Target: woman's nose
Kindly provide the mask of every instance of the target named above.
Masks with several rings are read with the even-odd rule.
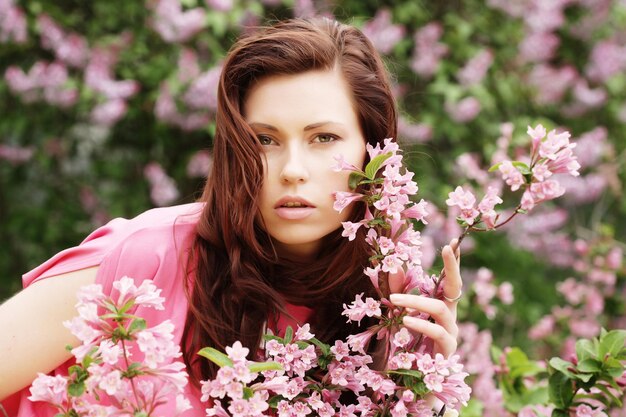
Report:
[[[285,156],[286,160],[284,162],[280,176],[281,182],[288,183],[305,183],[309,178],[309,174],[304,154],[301,149],[294,147],[289,149]]]

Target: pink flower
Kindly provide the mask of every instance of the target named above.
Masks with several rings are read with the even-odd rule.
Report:
[[[406,30],[403,25],[393,25],[391,13],[388,9],[379,9],[374,18],[366,23],[365,24],[362,29],[363,33],[368,37],[378,51],[383,54],[387,54],[391,52],[397,43],[404,38]]]
[[[107,126],[111,126],[118,122],[127,112],[127,105],[125,101],[120,99],[115,99],[99,104],[93,108],[90,116],[92,121],[98,125]]]
[[[429,141],[432,137],[433,133],[433,129],[431,125],[424,123],[418,123],[416,124],[412,123],[405,118],[400,116],[398,120],[398,130],[399,138],[408,143],[421,143]]]
[[[449,197],[446,201],[447,206],[457,206],[462,209],[473,209],[476,201],[474,194],[470,191],[464,190],[461,186],[457,186],[457,187],[454,191],[449,193]]]
[[[525,182],[525,180],[523,176],[511,162],[512,161],[503,161],[498,168],[502,175],[502,179],[510,186],[512,191],[518,190]]]
[[[458,72],[457,77],[462,85],[466,87],[480,83],[485,76],[493,61],[493,54],[489,49],[484,49],[480,51],[466,63],[464,67]]]
[[[12,4],[12,0],[4,3],[4,5],[0,6],[0,43],[7,43],[12,41],[18,44],[22,44],[26,43],[28,37],[27,28],[27,24],[24,11],[20,8]]]
[[[217,11],[223,12],[227,12],[231,10],[233,7],[233,0],[205,0],[208,7]]]
[[[335,201],[333,205],[334,210],[338,211],[340,213],[348,206],[353,202],[361,200],[364,196],[362,194],[356,193],[338,191],[334,193]]]
[[[242,346],[241,342],[237,341],[230,347],[226,347],[226,352],[229,358],[235,362],[240,362],[244,361],[249,353],[249,349]]]
[[[531,31],[526,34],[519,47],[520,57],[523,62],[542,62],[549,61],[554,55],[560,44],[560,38],[552,32],[537,32]]]
[[[348,222],[342,222],[343,227],[344,229],[342,233],[343,238],[344,237],[348,237],[349,241],[355,240],[358,229],[364,224],[360,222],[356,223],[355,223],[347,221]]]
[[[431,22],[416,32],[414,36],[415,46],[411,65],[411,69],[417,74],[426,78],[430,78],[435,73],[438,68],[441,58],[448,53],[448,48],[445,44],[438,42],[443,33],[443,27],[438,22]]]
[[[542,64],[539,64],[534,67],[529,76],[529,84],[536,89],[536,100],[538,104],[552,104],[561,101],[567,90],[574,83],[578,76],[576,71],[573,67],[568,66],[557,68]]]
[[[193,110],[207,110],[214,111],[217,107],[217,92],[218,84],[222,68],[220,64],[201,74],[193,81],[182,97],[183,101]]]
[[[475,119],[481,110],[481,103],[474,97],[466,97],[456,103],[446,102],[444,106],[447,113],[456,123],[464,123]]]
[[[359,169],[353,165],[345,161],[345,159],[343,155],[336,155],[332,158],[334,158],[336,162],[331,168],[335,171],[337,172],[344,171],[360,171],[360,169]]]
[[[213,159],[211,153],[206,150],[201,150],[193,154],[188,163],[186,168],[187,176],[191,178],[197,178],[195,177],[203,178],[207,177],[211,168],[213,163]]]
[[[190,39],[203,29],[205,25],[205,19],[206,13],[204,9],[197,7],[183,12],[182,7],[178,0],[158,0],[152,8],[154,12],[155,16],[152,26],[165,42],[176,43],[184,42]]]
[[[426,374],[423,381],[428,389],[435,392],[439,392],[443,391],[444,376],[436,373]]]
[[[180,195],[172,178],[169,177],[158,163],[153,162],[144,167],[144,175],[150,183],[151,187],[151,200],[158,206],[164,206],[176,200]]]
[[[575,417],[606,417],[607,415],[600,408],[596,409],[592,409],[589,405],[585,404],[581,404],[576,407],[575,412]]]
[[[589,63],[586,69],[586,73],[592,81],[603,82],[626,69],[625,48],[614,40],[607,39],[597,43],[591,52]]]
[[[23,147],[10,145],[0,144],[0,159],[5,160],[9,162],[13,165],[17,165],[22,164],[29,161],[33,157],[34,153],[34,147]]]
[[[412,205],[408,208],[404,209],[401,214],[404,218],[408,218],[413,219],[420,221],[425,224],[429,224],[427,223],[426,218],[429,214],[427,209],[428,203],[423,199],[421,199],[420,202]]]
[[[393,342],[394,346],[401,348],[403,348],[407,346],[413,339],[413,338],[409,331],[404,327],[403,327],[394,335]]]
[[[66,398],[67,380],[62,376],[58,375],[53,377],[39,372],[37,377],[33,382],[30,388],[30,396],[27,398],[31,401],[42,401],[57,404],[63,404]]]

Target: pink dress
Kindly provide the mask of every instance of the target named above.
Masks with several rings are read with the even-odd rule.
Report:
[[[175,341],[180,344],[188,306],[183,284],[184,269],[190,247],[194,237],[195,227],[203,207],[203,202],[183,205],[149,210],[130,220],[117,218],[90,234],[79,246],[64,250],[23,276],[24,288],[41,279],[65,273],[99,265],[95,283],[102,284],[105,293],[110,293],[114,281],[124,276],[132,277],[137,284],[146,279],[152,279],[157,287],[162,289],[161,295],[165,298],[164,310],[156,310],[149,308],[139,308],[136,313],[147,320],[149,327],[168,319],[175,324]],[[53,417],[57,411],[46,403],[28,401],[29,391],[28,387],[3,400],[2,404],[10,417]],[[184,413],[182,417],[200,417],[205,415],[206,404],[200,403],[200,392],[188,383],[186,395],[191,402],[192,408]],[[290,313],[301,323],[309,318],[311,311],[306,307],[289,306]],[[155,416],[174,416],[175,402],[173,397],[168,403],[158,408]],[[71,360],[57,367],[50,375],[67,374],[67,368],[73,364]],[[287,324],[295,325],[282,316],[277,323],[277,329],[285,328]]]

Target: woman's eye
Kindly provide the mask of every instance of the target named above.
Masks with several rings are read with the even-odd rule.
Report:
[[[336,138],[335,136],[328,134],[319,134],[321,135],[317,135],[314,141],[316,142],[323,143],[327,143],[332,142],[337,139]]]
[[[258,139],[261,145],[266,146],[271,145],[273,141],[269,136],[262,135],[258,135]]]

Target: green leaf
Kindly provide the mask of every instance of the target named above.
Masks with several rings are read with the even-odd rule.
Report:
[[[283,366],[276,362],[255,362],[253,363],[248,364],[248,368],[252,373],[256,373],[265,371],[274,370],[280,371],[283,370]]]
[[[603,360],[606,354],[613,356],[618,356],[622,349],[623,349],[626,342],[626,330],[612,330],[602,337],[600,338],[599,355],[599,359]]]
[[[373,180],[381,166],[384,162],[392,156],[392,153],[388,153],[379,155],[375,157],[369,162],[365,168],[365,175],[368,179]]]
[[[146,324],[146,320],[142,318],[135,318],[131,323],[128,329],[128,333],[132,334],[133,333],[146,329],[147,325]]]
[[[198,355],[202,356],[210,360],[214,363],[221,367],[227,366],[232,367],[233,363],[231,359],[225,354],[221,352],[216,349],[209,347],[205,347],[198,352]]]
[[[131,299],[127,301],[118,311],[119,314],[123,314],[129,310],[135,303],[135,299]]]
[[[284,343],[287,344],[291,343],[291,342],[293,339],[293,330],[291,326],[287,326],[286,331],[285,329]]]
[[[565,410],[559,409],[554,409],[552,412],[551,417],[569,417],[569,412]]]
[[[531,175],[532,173],[529,166],[525,163],[517,161],[512,161],[512,165],[517,168],[519,172],[523,175]]]
[[[498,170],[502,163],[498,163],[492,166],[488,169],[488,173],[489,171],[490,173],[495,171]]]
[[[252,389],[248,387],[244,387],[243,390],[243,399],[246,400],[247,400],[253,397],[254,393],[253,389]]]
[[[550,399],[558,408],[565,409],[569,407],[574,396],[572,380],[568,376],[560,372],[554,372],[549,378],[549,395]]]
[[[417,370],[403,369],[397,369],[395,370],[390,370],[386,372],[389,374],[393,374],[398,375],[409,376],[417,378],[421,378],[423,377],[423,373]]]
[[[593,358],[597,358],[597,350],[594,345],[590,340],[586,339],[581,339],[576,342],[576,355],[579,361],[583,361],[587,359]]]
[[[354,171],[350,173],[348,182],[349,184],[349,188],[353,191],[358,187],[359,183],[359,181],[365,176],[360,172]]]
[[[324,356],[329,355],[330,353],[330,345],[326,344],[315,338],[313,338],[309,339],[309,343],[310,342],[317,346],[321,351]]]
[[[589,373],[600,372],[602,368],[602,362],[595,359],[588,358],[583,360],[578,363],[576,367],[579,372],[585,373]]]
[[[68,385],[68,393],[70,396],[77,397],[81,396],[85,391],[85,385],[84,381],[74,381]]]
[[[564,360],[558,357],[553,357],[549,362],[550,366],[556,370],[567,376],[574,379],[577,375],[573,373],[575,366],[570,362]]]

